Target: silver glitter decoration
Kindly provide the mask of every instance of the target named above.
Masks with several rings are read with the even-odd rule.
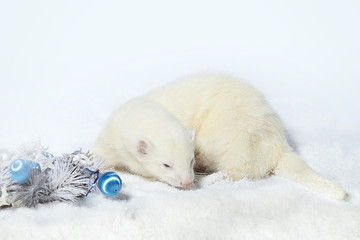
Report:
[[[98,159],[88,152],[85,153],[80,150],[74,152],[70,154],[64,154],[60,156],[54,156],[48,152],[46,147],[38,145],[20,148],[17,152],[13,153],[4,149],[0,150],[0,180],[1,198],[0,207],[7,204],[13,207],[34,207],[38,204],[53,202],[60,202],[73,203],[88,194],[90,190],[96,188],[95,184],[100,166],[103,161],[102,159]],[[10,177],[9,168],[11,162],[19,158],[39,163],[42,171],[36,170],[33,171],[28,182],[23,184],[18,184],[12,181]]]

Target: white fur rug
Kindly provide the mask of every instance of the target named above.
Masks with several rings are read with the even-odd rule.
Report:
[[[284,119],[292,144],[300,155],[315,169],[322,174],[341,183],[349,193],[349,201],[345,202],[332,201],[310,191],[295,183],[273,176],[262,180],[233,182],[225,178],[219,173],[199,178],[191,190],[181,191],[159,182],[152,182],[130,174],[119,173],[124,184],[121,194],[112,198],[107,198],[100,194],[93,194],[75,205],[59,204],[43,205],[33,209],[8,209],[0,210],[0,239],[97,239],[101,238],[112,239],[327,239],[360,239],[360,190],[359,172],[360,166],[359,135],[346,126],[336,122],[336,117],[325,111],[318,112],[295,103],[283,103],[280,95],[271,100],[277,107]],[[52,112],[51,118],[60,119],[48,122],[46,117],[31,124],[31,119],[37,119],[33,114],[29,116],[27,128],[43,126],[47,130],[54,128],[53,136],[48,137],[43,130],[44,138],[56,143],[58,138],[70,137],[70,142],[57,145],[55,149],[59,154],[59,149],[70,149],[70,146],[86,141],[89,147],[101,124],[92,119],[94,112],[89,110],[86,115],[90,121],[81,122],[80,114],[70,111],[66,113],[78,116],[67,120],[81,129],[66,132],[61,125],[63,119],[60,111]],[[14,114],[18,113],[15,104]],[[70,107],[71,103],[63,103]]]

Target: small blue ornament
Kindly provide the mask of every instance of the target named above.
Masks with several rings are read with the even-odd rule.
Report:
[[[40,173],[41,172],[41,168],[39,163],[35,162],[31,162],[32,166],[32,170],[35,172]]]
[[[51,153],[47,152],[42,152],[42,153],[45,157],[50,158],[54,157]]]
[[[120,190],[122,186],[122,182],[120,178],[116,173],[112,172],[107,172],[102,175],[101,176],[98,181],[98,186],[101,192],[106,195],[108,196],[112,196],[117,194]]]
[[[11,175],[11,179],[15,182],[19,184],[22,184],[28,182],[32,172],[33,167],[32,163],[26,160],[22,159],[16,159],[11,163],[9,167],[9,171]]]

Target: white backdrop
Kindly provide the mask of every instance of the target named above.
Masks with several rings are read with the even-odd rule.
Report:
[[[40,140],[55,153],[70,152],[80,147],[89,148],[110,113],[126,100],[182,76],[207,70],[225,72],[241,77],[261,90],[279,113],[297,151],[317,171],[341,183],[352,196],[348,205],[333,204],[289,183],[272,178],[255,183],[240,182],[229,186],[225,182],[209,190],[205,187],[196,196],[176,191],[167,186],[149,185],[131,176],[124,175],[128,188],[123,190],[135,198],[126,205],[110,201],[101,202],[101,197],[97,196],[87,204],[97,216],[100,223],[107,224],[105,218],[98,217],[103,213],[112,220],[113,213],[108,204],[119,212],[117,224],[124,223],[128,225],[148,229],[133,239],[152,235],[153,217],[134,222],[128,212],[145,217],[138,208],[153,209],[154,216],[160,216],[168,206],[181,216],[185,211],[187,220],[194,219],[190,205],[193,199],[203,201],[209,196],[214,197],[213,201],[223,202],[237,209],[239,216],[227,215],[226,208],[223,216],[246,229],[241,229],[243,236],[252,236],[264,220],[262,213],[269,221],[267,238],[277,239],[290,237],[276,222],[280,221],[289,227],[307,222],[294,232],[298,238],[304,231],[306,236],[328,239],[355,239],[360,233],[354,226],[359,222],[360,196],[359,188],[360,152],[360,1],[269,1],[265,0],[253,1],[134,1],[52,1],[26,0],[12,1],[0,0],[0,148],[14,149],[24,143]],[[0,218],[8,223],[7,235],[24,219],[38,222],[52,216],[80,225],[75,229],[68,225],[52,225],[53,234],[66,230],[68,234],[81,234],[88,228],[81,223],[92,224],[91,211],[61,205],[54,209],[45,208],[37,212],[19,211],[15,214],[0,212]],[[275,205],[295,214],[289,221],[276,209],[272,212],[263,211],[263,207]],[[188,205],[175,209],[174,205],[151,195],[152,190],[171,202],[189,200]],[[163,219],[170,229],[178,229],[180,220],[172,216]],[[187,234],[194,237],[204,226],[197,222]],[[225,231],[216,232],[215,228],[208,228],[209,236],[221,236]],[[88,219],[73,217],[72,212],[88,215]],[[34,234],[41,225],[26,225]],[[164,228],[154,235],[167,239]],[[227,189],[216,198],[212,191],[219,189]],[[208,214],[206,208],[200,208],[199,213]],[[259,214],[247,214],[252,209]]]
[[[6,1],[0,0],[0,58],[1,102],[0,147],[16,147],[22,142],[38,139],[58,150],[64,151],[74,147],[90,146],[99,129],[88,128],[87,124],[96,122],[103,123],[110,112],[126,99],[137,95],[180,76],[206,70],[211,70],[227,72],[243,78],[262,90],[271,102],[273,96],[284,96],[283,103],[300,102],[303,106],[335,114],[343,127],[359,133],[360,49],[360,1],[153,1]]]

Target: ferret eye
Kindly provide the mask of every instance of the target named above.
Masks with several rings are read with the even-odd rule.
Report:
[[[167,168],[171,168],[171,166],[167,164],[163,164],[163,166]]]

